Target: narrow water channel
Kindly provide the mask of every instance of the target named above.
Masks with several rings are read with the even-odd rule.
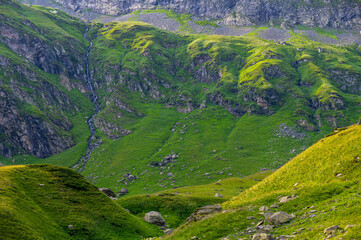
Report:
[[[85,64],[86,78],[91,94],[91,100],[94,106],[95,111],[88,121],[88,126],[91,133],[90,137],[88,138],[88,142],[87,149],[85,154],[80,160],[73,168],[77,169],[80,172],[84,170],[91,154],[99,145],[99,139],[96,138],[95,133],[96,128],[94,124],[94,120],[95,116],[99,113],[98,98],[98,96],[94,89],[94,85],[90,74],[89,63],[89,56],[91,52],[93,45],[92,41],[88,38],[88,34],[89,28],[88,26],[84,34],[84,38],[89,42],[89,46],[87,50],[85,61]]]

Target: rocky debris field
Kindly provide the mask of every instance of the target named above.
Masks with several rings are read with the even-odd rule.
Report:
[[[311,40],[328,44],[333,44],[346,45],[355,43],[360,45],[361,43],[361,36],[360,34],[346,33],[337,33],[335,34],[336,38],[331,38],[330,36],[318,34],[316,31],[312,30],[295,30],[296,33],[300,33],[306,36],[311,39]]]
[[[103,15],[88,9],[75,11],[48,0],[23,0],[20,2],[27,4],[56,8],[85,21],[98,21],[102,23],[107,23],[115,21],[123,22],[131,20],[140,21],[151,24],[156,27],[167,31],[174,32],[212,35],[241,36],[250,33],[254,31],[258,32],[260,38],[267,40],[278,42],[283,42],[288,41],[292,37],[290,29],[281,29],[273,27],[263,30],[257,30],[257,28],[233,26],[229,25],[224,25],[221,21],[217,21],[217,24],[207,24],[207,21],[204,22],[196,20],[203,20],[194,17],[184,26],[181,25],[178,19],[174,19],[167,16],[167,14],[160,12],[141,12],[137,14],[132,13],[124,15],[116,16]],[[317,33],[315,30],[294,30],[294,32],[304,35],[314,41],[328,44],[343,45],[357,44],[361,46],[361,34],[357,34],[356,32],[350,32],[336,33],[334,38],[327,35]],[[217,27],[213,25],[219,25]]]
[[[82,11],[78,10],[79,11],[73,11],[73,10],[62,6],[56,3],[54,2],[56,1],[42,0],[20,0],[20,2],[25,4],[32,5],[37,5],[54,8],[59,9],[65,12],[70,15],[81,19],[84,21],[92,21],[102,16],[102,15],[93,11],[86,10]]]
[[[260,32],[260,38],[267,40],[277,41],[278,42],[282,42],[286,41],[290,39],[291,35],[288,30],[279,29],[272,27],[270,28]]]
[[[197,21],[200,19],[193,18],[187,22],[187,26],[181,26],[179,20],[168,17],[165,13],[157,12],[149,12],[143,13],[141,12],[136,15],[132,13],[125,15],[113,17],[103,17],[97,20],[103,23],[108,23],[113,21],[126,22],[124,21],[134,20],[148,23],[158,28],[168,31],[175,32],[211,35],[240,36],[254,32],[258,34],[261,39],[279,42],[285,42],[290,40],[292,36],[292,30],[288,29],[283,29],[272,27],[260,30],[256,28],[231,26],[225,25],[219,22],[212,24],[208,22]],[[304,35],[314,41],[328,44],[343,45],[356,44],[361,45],[361,35],[354,32],[346,32],[340,33],[336,32],[334,37],[316,32],[315,30],[294,30],[294,32]],[[213,25],[219,25],[217,27]]]
[[[175,20],[167,17],[164,13],[159,13],[156,12],[152,13],[142,14],[136,19],[139,21],[145,22],[151,24],[156,27],[161,29],[169,31],[174,32],[178,31],[180,24]]]
[[[141,13],[137,15],[133,14],[129,14],[120,16],[112,17],[103,17],[98,20],[103,23],[108,23],[114,21],[124,22],[131,20],[141,21],[152,25],[156,27],[167,31],[176,32],[181,32],[185,31],[181,29],[181,24],[175,19],[168,17],[165,13],[155,12],[145,13]],[[244,35],[253,31],[253,28],[245,27],[240,27],[228,26],[221,24],[217,27],[210,25],[206,24],[202,25],[196,23],[193,19],[187,22],[188,26],[185,27],[187,33],[188,32],[198,34],[216,35],[239,36]]]

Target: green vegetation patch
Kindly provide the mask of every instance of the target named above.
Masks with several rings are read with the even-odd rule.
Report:
[[[0,184],[1,190],[0,216],[2,220],[0,231],[2,238],[7,239],[41,239],[45,238],[58,239],[137,239],[158,234],[156,229],[128,213],[73,170],[49,165],[29,165],[27,166],[20,166],[0,167]]]

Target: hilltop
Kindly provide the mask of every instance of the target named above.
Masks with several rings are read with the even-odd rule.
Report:
[[[257,226],[254,225],[266,216],[268,212],[282,211],[290,214],[294,214],[294,218],[287,223],[278,225],[274,224],[263,232],[274,234],[274,236],[288,236],[293,239],[322,239],[330,235],[330,239],[358,239],[361,220],[359,215],[360,207],[360,167],[359,163],[361,130],[361,126],[355,125],[345,129],[336,130],[334,134],[321,140],[296,157],[280,169],[259,183],[243,192],[238,196],[222,204],[226,211],[211,218],[191,224],[183,224],[170,239],[188,239],[196,235],[202,239],[217,239],[228,236],[228,239],[237,239],[245,237],[247,239],[255,233],[262,231],[263,226],[271,223],[261,223]],[[324,229],[336,225],[334,229],[324,233]],[[287,199],[281,197],[289,196]],[[264,206],[268,208],[259,208]]]
[[[144,237],[158,235],[158,230],[154,227],[135,217],[127,212],[95,187],[85,180],[83,176],[70,169],[48,165],[28,165],[24,166],[12,166],[0,167],[0,233],[2,239],[118,239],[140,239]]]

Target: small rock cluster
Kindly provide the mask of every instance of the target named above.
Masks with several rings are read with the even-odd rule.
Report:
[[[140,178],[136,176],[129,172],[129,173],[124,174],[121,179],[116,182],[122,182],[126,185],[130,182],[134,181]]]
[[[254,233],[251,240],[274,240],[275,238],[270,234],[275,227],[285,224],[289,222],[296,217],[294,214],[289,214],[285,212],[281,211],[273,212],[272,209],[277,209],[279,206],[275,203],[269,207],[265,206],[261,206],[259,209],[260,214],[264,216],[264,220],[262,220],[255,225],[255,229],[248,228],[245,233],[248,234]],[[279,203],[285,203],[294,199],[298,196],[294,195],[292,196],[285,196],[279,198]],[[255,220],[256,218],[252,216],[248,216],[246,220]]]
[[[167,166],[168,164],[176,162],[176,159],[179,157],[178,154],[170,154],[166,156],[165,155],[164,159],[163,159],[159,162],[155,161],[150,164],[152,166],[158,167],[159,166]]]

